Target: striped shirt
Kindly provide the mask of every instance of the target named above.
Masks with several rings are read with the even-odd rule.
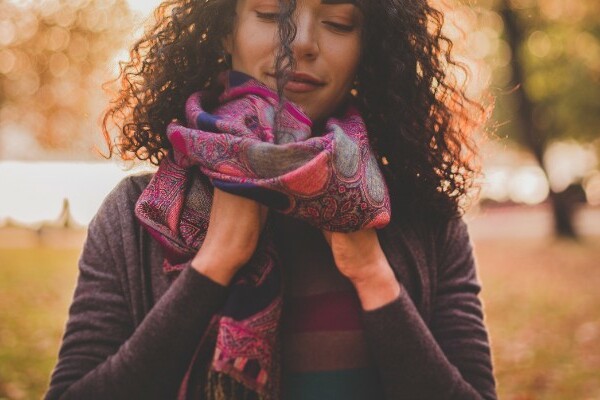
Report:
[[[367,351],[360,318],[361,306],[354,287],[336,268],[331,251],[320,230],[298,220],[285,218],[284,225],[282,260],[286,278],[286,283],[282,327],[282,358],[283,400],[338,400],[384,399],[377,371]]]

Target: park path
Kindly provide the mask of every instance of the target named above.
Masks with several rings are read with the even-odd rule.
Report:
[[[470,235],[474,240],[487,239],[516,238],[539,238],[552,236],[554,232],[552,212],[548,204],[542,204],[534,206],[515,206],[491,207],[470,212],[464,217],[469,226]],[[574,222],[578,233],[584,236],[600,236],[600,207],[582,206],[576,212]]]
[[[547,204],[535,206],[516,206],[494,207],[470,211],[465,217],[468,224],[471,237],[474,241],[513,238],[541,238],[553,236],[553,221],[551,217],[551,211]],[[27,248],[39,246],[44,246],[58,248],[81,248],[86,233],[85,228],[68,229],[53,227],[33,229],[14,227],[0,228],[0,248]],[[591,207],[587,206],[579,209],[576,215],[575,222],[579,233],[583,236],[600,236],[600,207]]]

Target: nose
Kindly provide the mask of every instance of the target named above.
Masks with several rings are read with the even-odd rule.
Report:
[[[296,30],[296,35],[294,40],[292,43],[292,49],[297,60],[302,59],[315,59],[319,53],[317,28],[315,19],[307,12],[299,12],[295,20]]]

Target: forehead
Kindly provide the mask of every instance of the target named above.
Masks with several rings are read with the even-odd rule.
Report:
[[[302,7],[308,3],[314,6],[319,4],[324,5],[345,5],[354,6],[353,9],[355,8],[362,11],[362,4],[361,0],[297,0],[296,8]],[[274,6],[278,5],[283,1],[285,2],[286,0],[237,0],[237,7],[251,7],[264,4],[265,5]]]

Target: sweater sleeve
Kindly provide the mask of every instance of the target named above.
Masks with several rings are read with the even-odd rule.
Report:
[[[466,224],[461,218],[450,222],[442,236],[443,244],[439,255],[437,292],[434,296],[430,326],[424,322],[405,288],[397,299],[377,309],[362,312],[367,342],[379,368],[387,399],[429,399],[467,400],[486,399],[497,399],[488,336],[484,323],[482,305],[478,296],[481,289],[476,273],[476,268]]]
[[[146,316],[139,326],[134,326],[119,270],[126,267],[127,257],[123,247],[136,242],[123,236],[128,231],[120,226],[132,217],[116,211],[122,208],[125,180],[106,199],[88,229],[88,234],[79,263],[79,275],[58,359],[45,399],[160,399],[173,397],[198,344],[211,319],[226,298],[227,288],[213,281],[189,267],[182,272]]]

